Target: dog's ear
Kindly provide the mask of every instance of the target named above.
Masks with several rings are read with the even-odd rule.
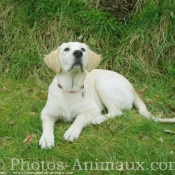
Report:
[[[49,54],[44,57],[44,60],[47,66],[53,70],[57,73],[59,73],[61,69],[59,59],[59,55],[60,49],[58,46],[58,48]]]
[[[89,54],[89,58],[87,66],[87,71],[90,72],[99,65],[99,64],[101,60],[101,55],[97,54],[89,49],[89,53],[87,54]]]

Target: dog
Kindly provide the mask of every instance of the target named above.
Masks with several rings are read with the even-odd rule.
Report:
[[[69,43],[64,43],[44,58],[46,65],[57,73],[49,88],[47,102],[41,113],[41,116],[43,132],[39,142],[42,149],[51,149],[54,145],[54,124],[59,119],[66,121],[70,121],[74,120],[73,124],[67,130],[64,135],[64,139],[69,142],[74,142],[79,136],[83,128],[90,124],[100,124],[110,118],[113,118],[122,115],[122,110],[130,110],[134,106],[138,109],[140,114],[148,119],[152,119],[157,122],[175,122],[175,118],[168,119],[157,118],[151,115],[147,109],[145,104],[141,99],[129,81],[124,77],[116,72],[99,69],[95,69],[99,64],[101,59],[100,55],[90,50],[86,44],[77,42],[67,42]],[[102,115],[101,113],[105,106],[108,112],[106,115]]]

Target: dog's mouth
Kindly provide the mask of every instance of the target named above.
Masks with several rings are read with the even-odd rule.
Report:
[[[70,69],[69,70],[69,71],[73,69],[81,69],[79,70],[83,71],[83,66],[82,62],[74,62]]]

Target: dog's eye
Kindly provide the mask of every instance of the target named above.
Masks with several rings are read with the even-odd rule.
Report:
[[[69,51],[70,49],[69,48],[65,48],[64,51]]]
[[[83,48],[80,49],[84,52],[87,51]]]

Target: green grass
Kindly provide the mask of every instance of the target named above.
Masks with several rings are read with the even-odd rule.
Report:
[[[175,136],[164,132],[164,128],[174,131],[174,124],[161,124],[146,120],[138,114],[137,110],[128,111],[124,111],[122,117],[110,120],[98,126],[89,126],[84,129],[79,139],[73,143],[68,143],[63,140],[63,135],[70,125],[69,123],[58,122],[55,127],[55,147],[51,150],[43,150],[39,148],[38,141],[42,132],[40,117],[40,113],[46,102],[48,87],[54,75],[43,63],[43,56],[51,51],[63,42],[72,41],[80,41],[76,38],[83,35],[81,42],[85,42],[96,52],[102,54],[103,59],[99,67],[116,71],[124,75],[130,80],[145,102],[148,108],[154,115],[171,118],[175,116],[175,78],[174,80],[175,72],[175,13],[174,8],[175,4],[173,0],[167,0],[166,2],[152,1],[143,1],[143,4],[137,4],[136,11],[132,13],[128,21],[117,20],[112,14],[95,9],[91,7],[91,3],[75,0],[48,1],[44,0],[34,1],[24,1],[20,0],[14,1],[1,0],[0,5],[0,34],[1,38],[0,43],[0,121],[1,125],[0,130],[0,172],[4,171],[8,174],[15,172],[36,172],[42,170],[42,162],[45,169],[50,169],[52,173],[71,172],[75,174],[88,175],[120,174],[121,175],[158,175],[162,174],[171,175],[175,174],[175,165],[170,166],[170,162],[175,162],[174,156],[175,148]],[[110,163],[109,170],[105,170],[106,166],[100,168],[101,162],[123,163],[125,167],[117,166],[121,171],[111,170]],[[131,168],[132,162],[144,162],[143,166],[146,170],[136,170],[138,166],[136,164],[135,170],[126,170],[126,166],[125,162],[129,162],[129,168]],[[28,133],[34,137],[28,145],[22,144]],[[157,170],[150,169],[151,162],[158,162],[154,166]],[[12,161],[19,164],[12,168]],[[163,171],[165,163],[169,166]],[[86,168],[84,162],[90,162]],[[4,163],[4,167],[2,168],[2,159]],[[93,171],[91,168],[91,162],[93,165]],[[76,160],[79,160],[81,167],[80,166]]]
[[[62,167],[67,163],[70,166],[65,168],[65,171],[74,172],[74,174],[113,174],[115,171],[115,174],[159,174],[163,172],[167,174],[174,174],[174,171],[149,170],[139,171],[125,171],[120,172],[109,169],[109,171],[102,170],[91,170],[90,164],[86,171],[83,162],[92,162],[94,169],[96,169],[96,161],[100,168],[100,162],[144,162],[144,168],[150,168],[151,162],[174,162],[174,148],[175,137],[164,132],[164,129],[174,130],[174,124],[159,124],[152,121],[149,121],[140,116],[136,110],[128,111],[124,111],[124,115],[120,118],[109,120],[101,125],[97,126],[89,126],[84,129],[79,139],[73,143],[68,143],[63,140],[64,133],[70,125],[69,123],[58,122],[55,127],[55,147],[51,150],[43,150],[39,148],[38,143],[42,131],[40,117],[40,112],[45,103],[47,95],[47,85],[29,78],[27,82],[19,80],[14,80],[4,76],[1,82],[1,110],[2,112],[0,120],[1,124],[0,141],[0,156],[5,163],[4,170],[8,172],[15,172],[28,170],[28,172],[32,172],[36,169],[41,171],[42,161],[45,162],[44,166],[50,163],[50,169],[54,168],[53,163],[61,162]],[[172,102],[168,104],[168,100],[161,97],[155,100],[155,96],[154,89],[157,89],[157,93],[158,95],[162,93],[162,89],[159,90],[159,84],[162,84],[161,80],[155,80],[158,82],[156,86],[148,88],[145,100],[153,95],[153,102],[147,106],[155,112],[161,110],[166,113],[168,112],[161,109],[161,105],[156,103],[161,102],[168,109]],[[27,133],[36,135],[28,145],[24,145],[23,142],[26,137]],[[163,86],[165,96],[169,94],[171,88],[167,88]],[[16,162],[16,158],[19,161],[19,165],[15,165],[12,168],[12,161]],[[81,164],[81,169],[78,164],[75,164],[77,158]],[[40,168],[38,169],[38,164],[32,164],[37,161],[40,164]],[[146,85],[146,83],[141,85]]]

